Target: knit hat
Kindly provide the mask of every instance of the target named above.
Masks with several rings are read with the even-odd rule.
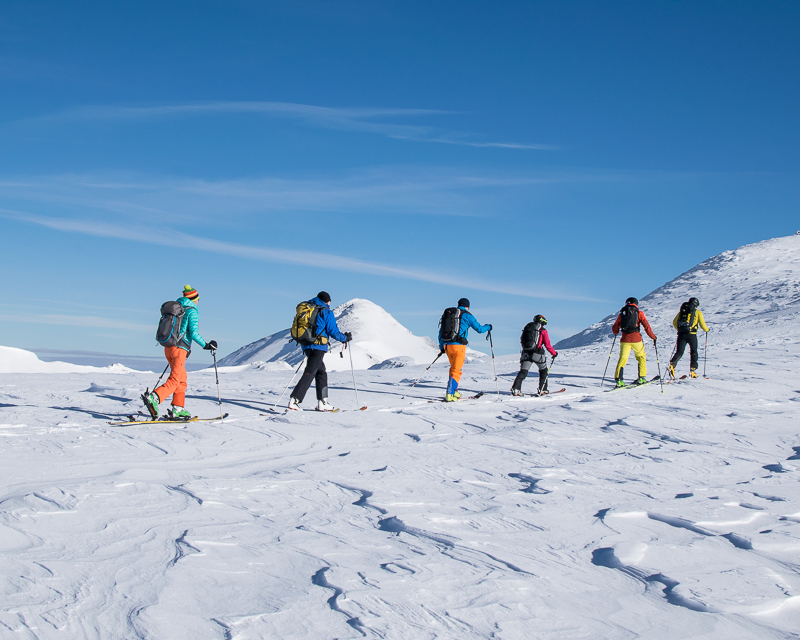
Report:
[[[185,285],[182,293],[183,297],[184,297],[190,300],[195,300],[199,297],[199,293],[195,289],[189,285]]]
[[[324,291],[320,291],[317,295],[317,297],[321,300],[326,303],[330,303],[331,299],[330,295],[326,292]]]
[[[458,306],[461,307],[469,308],[470,306],[470,301],[466,298],[460,298],[458,302]]]

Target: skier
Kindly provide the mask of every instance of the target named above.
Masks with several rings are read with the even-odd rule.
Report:
[[[520,369],[512,385],[511,392],[512,396],[522,396],[521,388],[523,382],[527,376],[530,368],[535,362],[539,371],[539,382],[537,395],[547,395],[548,369],[545,348],[555,360],[558,354],[551,345],[548,333],[544,327],[547,323],[546,318],[541,314],[534,316],[533,321],[527,324],[523,329],[520,340],[521,344]]]
[[[630,296],[626,301],[625,306],[620,312],[612,328],[615,337],[621,330],[622,334],[620,341],[620,353],[615,372],[616,388],[624,387],[623,370],[632,349],[638,363],[638,370],[639,376],[635,384],[643,384],[647,382],[646,356],[640,328],[643,325],[648,336],[656,343],[656,336],[653,332],[644,314],[638,307],[638,299]]]
[[[165,355],[170,367],[170,374],[166,382],[151,393],[142,396],[145,406],[153,418],[158,418],[158,405],[172,394],[172,404],[168,414],[171,419],[191,419],[191,414],[184,408],[187,385],[187,375],[185,363],[191,352],[191,345],[193,341],[204,349],[214,352],[217,348],[217,342],[213,340],[206,342],[199,332],[199,321],[197,304],[199,300],[199,293],[192,287],[186,284],[181,296],[177,301],[184,309],[180,330],[180,339],[177,345],[164,348]]]
[[[678,333],[675,353],[670,362],[668,371],[671,376],[675,378],[675,367],[684,354],[686,344],[690,346],[690,374],[692,378],[697,378],[698,358],[698,345],[697,334],[698,326],[708,333],[709,329],[705,322],[703,314],[699,307],[699,301],[696,297],[692,297],[686,302],[682,304],[680,309],[673,321],[673,325]]]
[[[291,394],[288,406],[289,410],[302,410],[300,406],[312,382],[315,381],[316,393],[318,404],[315,410],[332,412],[337,409],[327,402],[328,393],[327,373],[323,359],[324,355],[328,350],[328,344],[331,338],[344,343],[352,341],[352,334],[348,332],[342,333],[338,327],[333,313],[330,309],[331,296],[326,292],[321,290],[316,297],[308,301],[309,305],[320,307],[319,312],[316,317],[314,334],[315,340],[313,344],[302,346],[304,355],[307,359],[306,367],[303,374]]]
[[[445,402],[457,401],[461,396],[458,387],[462,372],[462,368],[465,360],[468,330],[471,328],[481,334],[492,330],[492,324],[480,325],[475,318],[469,311],[470,301],[465,298],[460,298],[456,309],[447,309],[442,319],[442,324],[439,335],[439,345],[441,353],[445,353],[450,361],[449,377],[446,391]],[[457,327],[446,329],[446,317],[451,317],[453,321],[457,321]]]

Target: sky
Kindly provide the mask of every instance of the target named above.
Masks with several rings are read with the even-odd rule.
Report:
[[[334,305],[362,297],[381,305],[414,333],[434,337],[442,310],[465,295],[478,321],[492,324],[496,353],[516,352],[520,330],[535,314],[545,314],[553,340],[568,337],[714,254],[800,229],[800,2],[580,1],[455,2],[189,1],[124,3],[5,0],[0,13],[0,343],[8,346],[155,356],[161,352],[154,339],[160,306],[190,284],[200,292],[200,328],[204,338],[218,340],[221,355],[289,326],[297,303],[326,289]],[[476,336],[471,346],[486,351],[484,338]]]

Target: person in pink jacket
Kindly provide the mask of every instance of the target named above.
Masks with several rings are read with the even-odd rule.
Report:
[[[527,376],[531,367],[535,362],[539,371],[539,383],[537,395],[544,395],[548,393],[548,371],[546,351],[555,358],[558,354],[551,345],[548,333],[545,327],[547,320],[543,315],[536,315],[533,320],[524,327],[520,338],[521,346],[520,369],[511,388],[511,394],[515,396],[523,395],[521,391],[522,384]]]

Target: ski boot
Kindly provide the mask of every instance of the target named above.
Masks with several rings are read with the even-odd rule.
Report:
[[[160,399],[158,395],[154,393],[150,393],[148,389],[140,396],[146,408],[150,414],[153,419],[158,419],[158,408],[160,401]]]
[[[458,401],[458,397],[454,394],[446,394],[445,398],[445,402],[454,402]]]
[[[667,373],[670,377],[671,379],[675,379],[676,376],[674,366],[670,363],[667,368]]]
[[[623,379],[621,378],[615,380],[615,388],[620,389],[618,388],[623,388],[626,386]]]
[[[698,377],[697,374],[696,369],[691,369],[690,373],[690,377],[692,378],[696,378]]]
[[[456,390],[457,391],[454,391],[453,395],[456,399],[457,400],[461,398],[461,394],[460,391]]]
[[[640,385],[644,384],[648,382],[647,378],[644,376],[640,376],[636,381],[636,383],[634,384]]]
[[[519,389],[512,387],[511,390],[511,395],[514,396],[520,397],[523,395],[520,389]]]
[[[547,388],[545,388],[540,390],[539,390],[537,394],[540,397],[548,394],[549,392]]]
[[[290,395],[290,399],[286,410],[298,411],[302,411],[302,408],[300,406],[300,401]]]
[[[316,408],[317,411],[326,412],[333,412],[337,409],[330,404],[324,399],[318,401],[318,404]]]
[[[167,415],[169,419],[178,420],[188,420],[192,418],[191,413],[184,408],[176,405],[172,405],[168,411]]]

